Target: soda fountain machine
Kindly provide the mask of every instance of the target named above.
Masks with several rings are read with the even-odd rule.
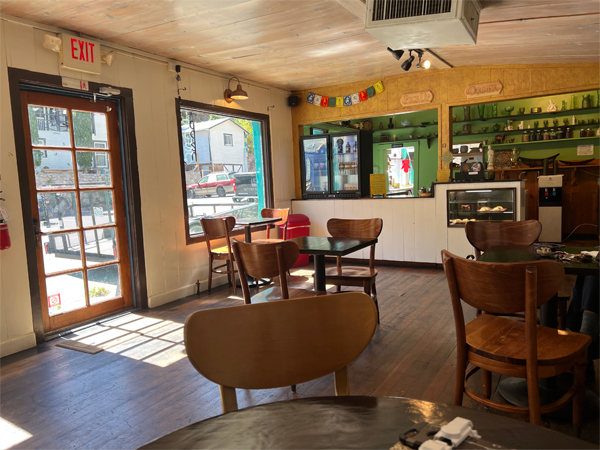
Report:
[[[540,242],[551,242],[560,243],[562,240],[562,197],[563,175],[544,175],[538,177],[539,199],[539,221],[543,227],[539,239]]]

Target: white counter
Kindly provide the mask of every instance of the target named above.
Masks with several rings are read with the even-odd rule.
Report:
[[[392,261],[430,263],[441,263],[441,250],[446,249],[462,257],[475,253],[465,237],[464,228],[447,228],[447,190],[469,189],[513,188],[517,190],[516,200],[517,220],[525,220],[525,181],[436,184],[433,198],[342,199],[292,200],[292,214],[305,214],[311,220],[311,236],[328,236],[326,224],[330,218],[344,218],[351,219],[379,217],[383,219],[383,229],[376,247],[376,259],[382,261]],[[364,249],[347,256],[351,258],[368,259],[370,249]]]

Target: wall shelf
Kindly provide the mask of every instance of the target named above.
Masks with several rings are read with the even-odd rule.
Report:
[[[390,128],[379,129],[375,130],[375,129],[372,130],[374,134],[378,133],[387,132],[401,131],[405,131],[411,128],[418,128],[435,127],[433,126],[438,127],[438,123],[431,123],[433,124],[423,125],[410,125],[405,127],[388,129]]]
[[[453,124],[462,123],[471,123],[478,122],[495,121],[509,119],[532,119],[542,117],[549,117],[557,115],[559,116],[568,115],[573,115],[577,113],[585,112],[594,113],[592,112],[600,113],[600,109],[597,105],[596,107],[572,109],[568,110],[559,110],[552,112],[543,111],[545,112],[536,113],[509,115],[505,115],[494,117],[487,117],[453,122]]]
[[[500,133],[505,134],[525,134],[522,132],[526,131],[530,132],[531,131],[541,130],[560,129],[566,130],[566,128],[576,129],[596,127],[600,127],[600,124],[594,123],[595,124],[567,125],[560,125],[558,126],[550,125],[547,127],[530,128],[521,130],[507,130],[489,131],[476,133],[464,134],[454,134],[452,138],[458,138],[464,136],[468,136],[495,135]],[[541,141],[529,141],[532,142],[543,142]]]
[[[517,142],[501,144],[487,144],[492,146],[492,148],[512,147],[526,145],[531,145],[543,143],[549,143],[571,141],[590,140],[594,139],[596,141],[600,140],[598,136],[594,136],[590,137],[575,137],[567,139],[558,139],[537,141],[521,142]]]
[[[438,139],[438,136],[431,136],[433,137],[411,138],[403,139],[394,141],[380,142],[374,142],[373,145],[394,144],[398,143],[402,143],[406,141],[415,141],[426,140],[427,142],[428,149],[432,148],[431,147],[431,142],[436,139]]]

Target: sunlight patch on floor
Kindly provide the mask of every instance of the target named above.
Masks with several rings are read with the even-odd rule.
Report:
[[[87,344],[99,346],[108,352],[161,367],[166,367],[186,357],[183,334],[184,324],[139,315],[130,313],[76,332],[69,336],[70,339]]]
[[[0,436],[3,436],[0,440],[0,450],[10,449],[9,448],[22,442],[32,437],[32,435],[26,431],[8,421],[0,417]]]

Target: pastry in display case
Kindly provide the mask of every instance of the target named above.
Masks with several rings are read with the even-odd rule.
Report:
[[[481,189],[447,190],[447,218],[449,227],[457,227],[464,226],[468,222],[482,221],[491,222],[516,221],[516,193],[514,188],[497,188],[492,189]]]

